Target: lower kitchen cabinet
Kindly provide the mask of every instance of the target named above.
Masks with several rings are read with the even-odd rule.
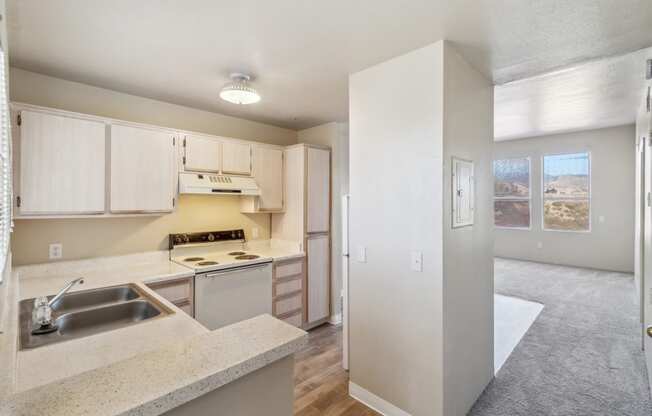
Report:
[[[185,278],[174,279],[145,284],[159,295],[175,305],[194,318],[194,277],[183,277]]]
[[[330,315],[330,236],[326,234],[309,235],[306,240],[307,256],[307,301],[308,305],[307,322],[308,327],[319,324],[328,319]]]
[[[298,327],[302,327],[305,320],[306,301],[305,292],[305,260],[303,258],[274,262],[273,285],[273,315],[278,318],[290,324]]]

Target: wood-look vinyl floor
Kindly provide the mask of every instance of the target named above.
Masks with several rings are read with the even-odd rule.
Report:
[[[294,416],[380,416],[380,414],[370,409],[349,396],[348,389],[348,374],[342,367],[342,326],[334,326],[326,324],[309,332],[309,344],[295,355],[295,389]]]

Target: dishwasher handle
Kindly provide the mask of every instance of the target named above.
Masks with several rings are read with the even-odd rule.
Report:
[[[227,269],[199,276],[201,278],[213,278],[223,276],[228,274],[237,273],[245,270],[260,269],[268,267],[272,262],[267,262],[269,263],[257,264]]]

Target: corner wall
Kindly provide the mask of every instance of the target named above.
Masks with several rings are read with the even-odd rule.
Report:
[[[574,266],[626,272],[634,272],[635,138],[635,125],[624,126],[517,140],[495,142],[494,150],[496,159],[530,156],[531,160],[531,230],[495,229],[495,256]],[[587,233],[544,231],[542,225],[542,157],[547,154],[571,153],[589,151],[591,158],[591,231]],[[538,248],[537,243],[542,243],[542,248]]]
[[[342,247],[342,196],[348,194],[349,190],[349,128],[348,123],[341,123],[333,122],[297,132],[298,134],[298,142],[303,143],[326,145],[331,148],[332,167],[331,178],[332,193],[331,212],[331,257],[332,261],[331,274],[331,322],[336,322],[342,319],[342,310],[341,299],[343,266]]]

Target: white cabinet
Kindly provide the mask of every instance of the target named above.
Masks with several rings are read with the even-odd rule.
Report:
[[[307,233],[324,232],[328,232],[330,227],[330,151],[325,149],[308,147],[307,152]]]
[[[40,112],[23,110],[20,114],[20,138],[16,148],[20,154],[17,190],[17,207],[20,215],[63,214],[89,214],[102,213],[105,209],[105,152],[106,146],[105,123]]]
[[[189,171],[214,172],[219,172],[221,159],[221,144],[217,139],[195,135],[185,135],[183,141],[184,157],[183,155],[184,170]]]
[[[251,157],[252,148],[250,144],[233,141],[222,141],[222,172],[228,174],[247,175],[251,175],[252,166]]]
[[[312,235],[308,237],[306,242],[308,263],[307,274],[308,310],[308,324],[328,318],[330,313],[330,293],[329,289],[330,259],[330,238],[328,234]]]
[[[120,125],[111,125],[111,157],[110,210],[115,213],[126,212],[164,212],[173,210],[174,187],[176,172],[175,166],[174,139],[173,135],[167,132],[144,128]]]
[[[253,176],[262,193],[257,197],[242,197],[241,210],[246,213],[273,211],[282,211],[284,207],[284,191],[283,187],[284,179],[284,153],[282,149],[268,146],[258,145],[253,145]]]

